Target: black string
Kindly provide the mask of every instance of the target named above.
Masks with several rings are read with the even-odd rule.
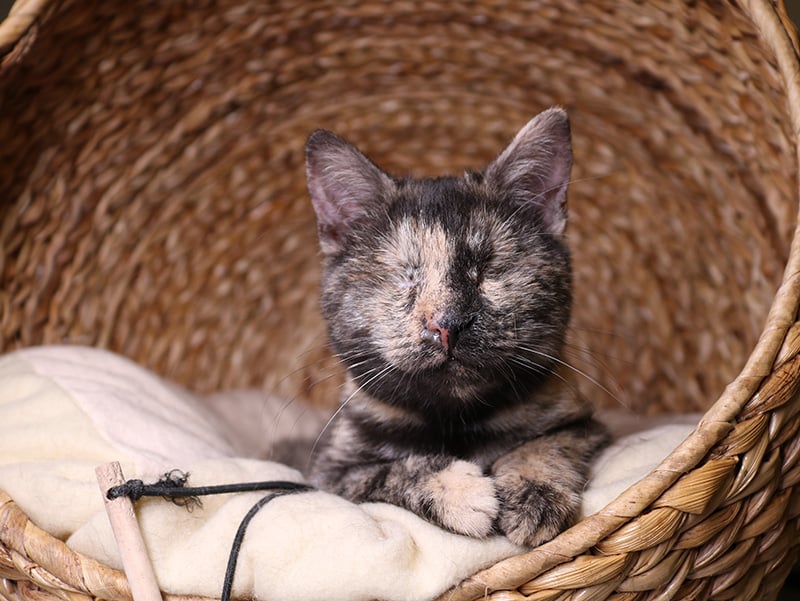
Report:
[[[270,481],[241,483],[200,487],[185,487],[189,474],[176,470],[172,470],[154,484],[145,484],[140,480],[128,480],[124,484],[109,488],[105,496],[111,500],[125,496],[135,502],[145,496],[162,497],[188,509],[202,505],[199,496],[268,490],[275,491],[262,498],[249,510],[240,523],[233,541],[226,569],[220,601],[229,601],[239,553],[248,525],[261,508],[277,497],[300,492],[314,490],[310,485],[288,481]]]
[[[129,480],[120,485],[109,488],[106,496],[110,501],[120,497],[127,497],[135,502],[145,496],[160,497],[190,509],[201,506],[200,496],[269,490],[301,491],[310,489],[310,485],[288,481],[268,481],[230,484],[199,487],[188,487],[184,485],[188,480],[189,474],[176,470],[172,470],[154,484],[144,484],[142,480],[135,479]]]

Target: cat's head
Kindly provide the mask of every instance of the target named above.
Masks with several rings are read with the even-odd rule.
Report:
[[[308,187],[316,214],[323,261],[321,304],[333,346],[358,384],[374,396],[399,404],[462,407],[521,397],[553,369],[562,346],[571,306],[571,275],[569,254],[564,242],[567,189],[572,160],[568,118],[562,109],[549,109],[523,127],[506,149],[480,173],[469,173],[460,178],[400,179],[388,175],[342,138],[322,130],[312,133],[306,147]]]

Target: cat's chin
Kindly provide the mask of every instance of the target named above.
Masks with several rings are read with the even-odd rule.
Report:
[[[437,388],[443,388],[454,392],[457,397],[467,397],[477,392],[485,380],[478,367],[457,357],[446,357],[434,362],[429,363],[421,369],[419,365],[415,370],[418,378]]]
[[[442,376],[449,374],[460,375],[465,375],[470,371],[468,365],[463,361],[461,357],[444,353],[438,353],[433,356],[428,356],[409,362],[406,371],[410,373],[439,375]]]

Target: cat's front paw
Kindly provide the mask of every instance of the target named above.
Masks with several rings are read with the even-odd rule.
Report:
[[[498,520],[499,529],[514,543],[522,546],[533,547],[548,541],[567,528],[573,520],[579,501],[576,495],[565,494],[546,484],[529,481],[522,481],[515,486],[501,489],[502,503]]]
[[[466,461],[456,460],[431,476],[426,486],[432,517],[445,528],[457,533],[475,537],[484,537],[491,533],[500,508],[500,502],[497,496],[493,479],[484,475],[480,466]]]

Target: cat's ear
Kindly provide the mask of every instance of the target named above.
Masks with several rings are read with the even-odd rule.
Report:
[[[306,170],[308,190],[316,213],[321,247],[323,252],[327,254],[340,250],[344,237],[354,221],[370,213],[381,201],[393,184],[391,178],[353,146],[339,136],[324,130],[316,130],[310,135],[306,145]]]
[[[514,202],[535,204],[547,230],[557,236],[564,234],[567,219],[566,194],[572,163],[572,153],[569,122],[566,112],[560,108],[551,108],[537,115],[522,128],[508,146],[485,171],[485,177],[501,194],[508,195]]]

